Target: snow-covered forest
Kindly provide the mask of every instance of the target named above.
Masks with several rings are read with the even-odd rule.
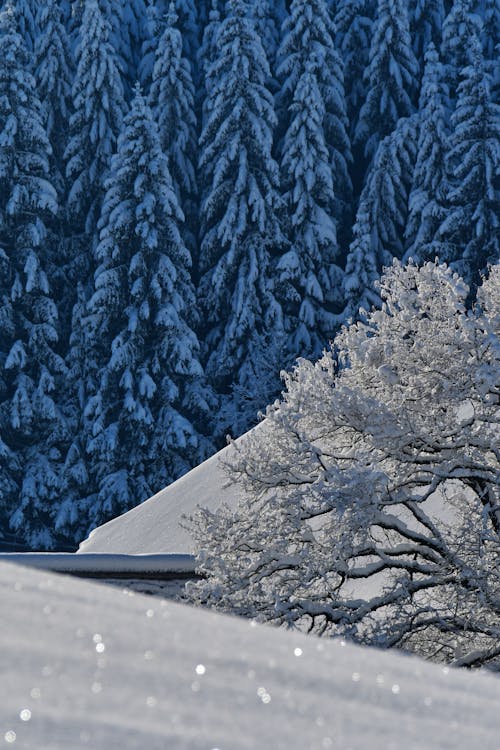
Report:
[[[499,258],[500,8],[495,0],[42,0],[6,0],[0,13],[0,537],[9,533],[36,549],[77,544],[92,528],[136,505],[223,446],[226,433],[242,434],[281,390],[280,370],[292,368],[298,356],[315,360],[347,320],[381,303],[376,281],[393,259],[423,263],[438,257],[462,277],[470,291],[461,302],[470,307],[482,274]]]

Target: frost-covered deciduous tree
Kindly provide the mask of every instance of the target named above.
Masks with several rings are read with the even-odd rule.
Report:
[[[231,612],[327,635],[341,635],[361,643],[412,650],[426,657],[467,667],[500,665],[500,574],[498,564],[500,533],[500,453],[498,440],[500,416],[500,267],[496,265],[479,293],[479,307],[466,311],[467,286],[445,266],[429,263],[420,268],[395,263],[381,282],[382,309],[368,314],[366,321],[344,329],[329,352],[315,364],[303,360],[289,376],[283,402],[268,409],[266,420],[234,450],[229,474],[246,489],[245,503],[213,512],[200,509],[191,522],[199,545],[199,568],[208,578],[190,587],[192,599]]]
[[[194,291],[190,277],[190,256],[181,238],[179,227],[183,219],[168,169],[167,159],[161,148],[158,127],[140,92],[136,90],[130,111],[126,117],[112,164],[100,220],[100,241],[95,252],[98,265],[86,322],[92,347],[91,355],[95,365],[95,388],[88,401],[85,412],[86,437],[91,479],[97,497],[86,500],[88,511],[84,520],[88,529],[134,506],[205,458],[208,444],[194,424],[203,422],[203,373],[199,360],[199,344],[191,326],[194,316]]]
[[[400,118],[409,116],[413,113],[418,85],[418,73],[419,67],[411,46],[407,5],[403,0],[378,0],[378,11],[374,26],[368,66],[365,72],[365,81],[367,89],[367,98],[361,109],[355,136],[356,142],[363,145],[366,157],[370,159],[374,156],[379,142],[387,135],[393,131]]]
[[[52,524],[53,505],[58,496],[58,464],[61,458],[61,448],[68,436],[66,422],[61,412],[61,382],[65,374],[65,366],[59,351],[59,323],[50,285],[50,254],[49,229],[58,211],[57,195],[50,178],[51,147],[44,127],[42,106],[37,96],[35,81],[30,71],[31,58],[18,27],[18,12],[14,3],[8,2],[0,14],[0,505],[2,520],[31,545],[49,549],[54,543]]]
[[[491,80],[486,70],[481,44],[477,33],[471,33],[468,54],[471,61],[461,70],[457,96],[457,104],[452,116],[452,128],[446,162],[447,182],[445,189],[446,213],[436,235],[440,258],[448,262],[452,262],[468,283],[477,284],[480,273],[485,272],[488,262],[495,262],[500,256],[500,217],[498,208],[500,197],[499,187],[500,173],[500,107],[492,101],[490,88]]]
[[[269,71],[264,51],[253,26],[247,3],[242,0],[230,0],[227,7],[228,15],[221,24],[217,36],[217,55],[206,74],[211,86],[207,90],[206,120],[200,140],[201,242],[199,266],[200,278],[198,298],[202,316],[206,358],[206,371],[212,384],[221,394],[229,396],[226,427],[230,425],[236,410],[230,392],[233,385],[251,391],[259,374],[254,371],[258,353],[276,346],[282,333],[281,311],[274,295],[271,256],[281,250],[283,238],[279,220],[279,177],[277,164],[272,157],[273,129],[276,120],[272,95],[266,87]]]
[[[408,216],[409,195],[413,179],[418,128],[418,117],[414,116],[399,120],[393,133],[385,137],[379,146],[369,172],[361,195],[353,231],[353,239],[349,248],[343,280],[346,318],[356,316],[360,308],[367,310],[380,302],[375,284],[382,272],[383,267],[391,264],[393,257],[401,259],[404,251],[404,233]]]

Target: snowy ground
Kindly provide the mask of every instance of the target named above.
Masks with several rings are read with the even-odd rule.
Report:
[[[189,515],[197,505],[214,509],[223,503],[235,504],[242,496],[242,491],[234,485],[229,486],[222,462],[227,459],[233,449],[230,445],[142,504],[93,531],[89,538],[80,545],[79,552],[90,553],[121,553],[125,554],[176,553],[193,554],[195,550],[194,543],[190,535],[181,525],[183,515]]]
[[[383,653],[260,626],[244,621],[80,580],[3,563],[0,567],[1,627],[0,746],[36,750],[132,750],[307,750],[329,748],[347,750],[447,750],[497,750],[499,733],[500,680],[490,676],[450,671],[393,653]]]

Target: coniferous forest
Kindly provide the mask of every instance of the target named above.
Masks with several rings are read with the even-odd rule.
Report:
[[[490,263],[499,259],[500,8],[497,0],[94,0],[6,0],[0,12],[0,538],[12,537],[35,549],[73,548],[91,529],[143,501],[224,445],[226,435],[245,432],[281,390],[280,371],[291,368],[298,357],[316,359],[344,322],[380,303],[377,279],[394,258],[421,263],[438,257],[459,273],[473,292]]]

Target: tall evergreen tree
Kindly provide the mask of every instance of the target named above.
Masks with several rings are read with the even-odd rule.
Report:
[[[322,128],[333,175],[333,216],[343,227],[347,222],[352,189],[348,168],[351,158],[343,81],[342,61],[335,47],[335,28],[324,0],[292,0],[289,16],[283,25],[283,37],[278,53],[278,74],[281,86],[279,102],[284,133],[288,129],[295,114],[291,114],[290,109],[300,78],[307,70],[316,76],[320,106],[323,110]]]
[[[337,242],[336,223],[333,217],[335,198],[331,164],[324,131],[325,107],[320,93],[315,66],[311,64],[299,79],[291,108],[292,120],[284,138],[282,164],[283,185],[290,222],[291,249],[283,255],[278,264],[281,298],[286,315],[285,326],[289,335],[287,356],[291,365],[297,356],[316,358],[321,352],[327,340],[333,336],[338,321],[332,313],[332,306],[339,309],[341,286],[341,271],[337,264],[339,253]]]
[[[461,71],[473,62],[470,41],[471,37],[481,33],[481,22],[479,16],[472,12],[472,6],[473,0],[454,0],[452,7],[445,19],[443,26],[441,53],[441,58],[445,64],[446,78],[450,97],[449,108],[451,113],[456,105],[456,100]]]
[[[500,41],[500,6],[497,0],[476,0],[477,11],[481,16],[483,23],[483,27],[481,37],[483,44],[483,48],[485,59],[490,62],[498,61],[496,50]]]
[[[36,41],[39,35],[39,28],[37,22],[37,11],[39,4],[38,0],[16,0],[15,5],[16,14],[17,18],[18,30],[23,38],[27,51],[31,54],[34,50]],[[8,0],[5,4],[5,8],[8,8],[12,3]]]
[[[215,74],[214,63],[217,57],[218,52],[217,41],[221,23],[225,16],[223,0],[211,0],[208,19],[203,32],[201,43],[197,58],[199,72],[201,82],[199,100],[201,104],[199,108],[202,113],[202,120],[204,125],[208,118],[208,111],[213,101],[213,97],[210,96],[215,80]]]
[[[142,47],[148,35],[147,12],[148,4],[148,0],[123,0],[122,23],[123,26],[122,37],[124,41],[123,56],[127,66],[125,73],[128,82],[133,85],[138,78],[139,74],[139,67],[141,59]]]
[[[414,52],[417,60],[422,61],[430,42],[438,49],[441,42],[442,28],[445,16],[445,7],[444,0],[416,0],[410,4],[410,29]]]
[[[175,0],[175,7],[178,17],[178,28],[181,34],[183,45],[183,53],[186,59],[189,60],[195,73],[197,55],[200,44],[200,29],[198,15],[199,13],[197,0]],[[168,0],[164,0],[167,4]]]
[[[66,170],[70,185],[68,200],[68,220],[75,234],[92,233],[96,225],[102,197],[103,181],[109,168],[110,160],[122,122],[124,108],[123,87],[115,53],[109,40],[110,25],[102,13],[97,0],[86,0],[80,40],[77,50],[77,68],[72,93],[74,112],[70,120],[70,136],[66,153],[67,165]]]
[[[480,273],[485,271],[488,263],[497,261],[500,256],[500,218],[498,210],[499,201],[500,157],[500,107],[492,101],[490,91],[490,78],[486,71],[479,34],[474,33],[469,40],[469,51],[470,63],[461,69],[456,108],[452,116],[452,130],[447,157],[446,215],[436,235],[440,243],[442,259],[453,263],[469,284],[477,285]]]
[[[443,208],[445,177],[445,161],[448,148],[448,127],[446,105],[447,99],[444,81],[444,71],[434,44],[430,42],[425,57],[425,67],[419,103],[417,155],[409,203],[409,214],[405,233],[406,249],[406,257],[410,257],[417,263],[427,260],[433,260],[439,249],[432,244],[440,224],[444,217]]]
[[[335,17],[335,25],[337,30],[336,41],[344,62],[344,85],[346,100],[346,109],[349,122],[349,133],[352,142],[356,128],[361,107],[367,96],[367,85],[364,79],[364,72],[368,65],[369,59],[370,42],[372,37],[374,9],[376,4],[373,0],[339,0]],[[356,184],[361,181],[355,179]]]
[[[51,147],[43,124],[42,106],[37,96],[35,82],[30,70],[31,58],[17,24],[18,9],[9,1],[0,15],[0,382],[0,504],[2,519],[31,545],[49,549],[55,541],[51,528],[54,502],[58,497],[58,467],[61,446],[68,437],[58,401],[60,383],[64,375],[64,363],[58,351],[58,315],[51,293],[47,269],[47,226],[58,212],[56,191],[49,180]]]
[[[266,54],[271,73],[271,79],[275,80],[275,74],[276,56],[280,40],[280,26],[278,19],[277,9],[273,0],[254,0],[252,8],[255,21],[255,25],[256,31],[261,40],[262,45]]]
[[[189,63],[183,55],[181,34],[176,26],[178,18],[174,3],[170,2],[164,30],[157,46],[149,102],[159,126],[161,145],[169,160],[169,168],[178,200],[186,216],[184,237],[191,251],[195,249],[197,205],[197,186],[195,165],[197,160],[197,124],[194,101],[194,88]]]
[[[69,305],[72,310],[72,322],[68,358],[68,409],[72,412],[76,426],[65,460],[63,479],[67,499],[76,501],[84,490],[78,483],[86,481],[85,448],[81,438],[88,425],[83,413],[90,392],[95,388],[96,366],[90,355],[92,342],[85,324],[84,306],[90,295],[94,269],[92,250],[97,240],[96,229],[104,193],[104,181],[109,171],[111,158],[122,123],[124,107],[123,87],[116,53],[110,42],[110,24],[103,15],[97,0],[85,0],[80,39],[76,50],[77,68],[72,93],[74,112],[70,120],[70,137],[66,152],[69,191],[66,210],[69,239],[66,269],[73,296]],[[74,519],[74,513],[65,503],[58,518],[59,527],[65,528],[68,519]]]
[[[69,122],[72,107],[71,90],[74,73],[74,61],[69,38],[63,20],[61,7],[56,0],[44,0],[39,7],[37,21],[40,31],[35,46],[35,76],[38,95],[43,105],[45,126],[52,148],[52,173],[57,176],[60,195],[64,192],[63,158],[67,142]]]
[[[418,64],[412,51],[407,6],[405,0],[378,0],[378,13],[374,29],[370,50],[369,65],[365,72],[366,83],[368,90],[367,98],[361,110],[355,136],[356,141],[364,146],[365,155],[368,159],[372,158],[381,139],[393,131],[399,119],[411,115],[414,110],[414,102],[417,92]]]
[[[206,443],[193,425],[194,411],[202,419],[203,393],[200,387],[203,375],[199,359],[198,341],[189,323],[194,305],[194,292],[190,277],[190,256],[182,241],[178,226],[183,218],[169,173],[167,159],[161,148],[157,125],[141,93],[137,89],[113,158],[100,220],[100,241],[96,249],[97,267],[93,294],[88,307],[88,322],[97,369],[96,390],[85,410],[90,423],[87,447],[96,494],[89,521],[92,526],[128,509],[182,474],[206,456]]]
[[[282,244],[282,234],[278,218],[279,198],[278,193],[279,181],[278,168],[272,157],[272,130],[276,121],[272,97],[265,84],[269,76],[269,70],[261,43],[252,25],[247,4],[242,0],[229,0],[229,14],[222,23],[217,38],[218,55],[207,72],[212,83],[208,92],[207,119],[200,139],[203,198],[201,209],[201,241],[199,301],[205,326],[205,346],[208,376],[219,392],[228,395],[234,385],[251,389],[260,375],[254,371],[257,353],[273,347],[281,332],[281,314],[272,289],[271,255],[279,250]]]
[[[375,288],[375,283],[380,276],[384,267],[390,265],[395,257],[401,260],[404,250],[404,232],[408,215],[408,203],[415,163],[418,120],[416,115],[399,121],[394,132],[384,138],[380,144],[367,176],[367,180],[361,195],[345,270],[344,283],[344,293],[346,302],[345,317],[355,317],[360,307],[366,310],[379,303],[378,293]]]

